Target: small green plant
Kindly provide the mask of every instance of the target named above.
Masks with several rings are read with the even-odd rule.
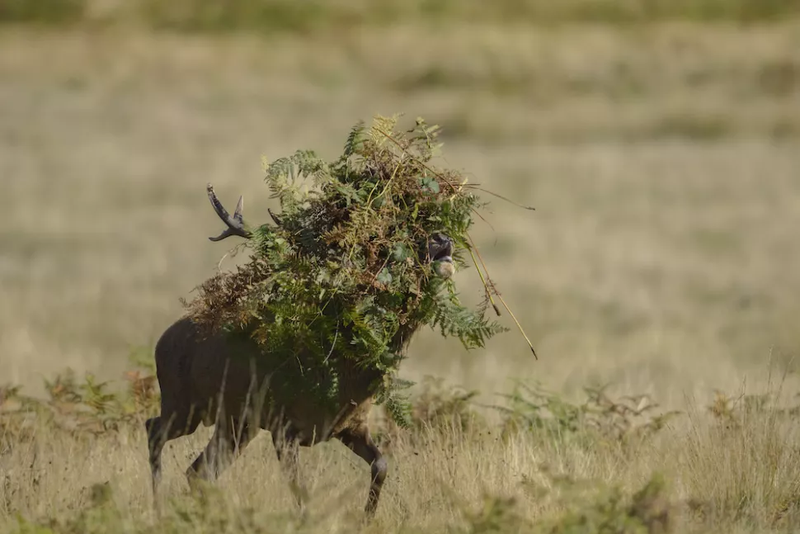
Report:
[[[125,387],[111,390],[112,385],[109,381],[99,382],[90,372],[85,375],[83,381],[79,381],[72,370],[68,369],[49,380],[45,380],[46,399],[25,396],[19,386],[0,386],[0,435],[19,440],[33,438],[34,423],[43,424],[77,434],[99,435],[109,430],[118,429],[129,423],[139,423],[156,410],[160,398],[155,388],[156,377],[146,371],[135,369],[125,373]]]
[[[451,387],[445,387],[443,379],[429,376],[423,381],[421,392],[415,397],[412,407],[412,419],[415,428],[442,427],[455,428],[465,432],[483,420],[473,408],[473,399],[478,395],[478,391]]]
[[[517,501],[513,498],[485,495],[482,501],[482,505],[476,510],[465,509],[464,515],[468,525],[467,531],[471,534],[498,534],[508,532],[531,531],[532,523],[521,515],[516,508]]]
[[[664,477],[659,473],[654,473],[636,492],[625,491],[620,485],[585,479],[576,480],[549,472],[545,466],[541,473],[546,480],[546,484],[536,484],[529,481],[523,482],[529,494],[534,494],[538,502],[545,502],[551,511],[533,521],[520,510],[520,500],[515,498],[484,494],[477,507],[457,498],[459,508],[467,526],[466,532],[475,533],[527,532],[533,534],[667,534],[672,531],[675,506],[669,497]]]
[[[741,428],[748,418],[756,418],[762,420],[772,419],[776,420],[781,418],[791,420],[800,417],[800,403],[788,406],[778,406],[777,401],[777,395],[773,393],[759,394],[744,394],[736,396],[732,396],[718,390],[715,394],[713,401],[707,406],[707,411],[717,420],[730,428]],[[796,398],[800,398],[799,393]]]
[[[671,518],[673,506],[667,495],[665,479],[657,472],[637,491],[628,498],[618,485],[593,484],[588,486],[584,483],[575,484],[563,479],[557,485],[568,499],[561,499],[566,511],[542,523],[540,532],[551,534],[665,534],[671,531],[672,523]]]
[[[288,32],[303,33],[336,21],[326,20],[326,16],[335,15],[337,11],[326,7],[325,3],[314,0],[299,2],[287,0],[173,0],[169,2],[163,2],[159,0],[139,0],[139,9],[144,18],[156,27],[190,31],[221,31],[258,30],[264,32]]]
[[[502,396],[508,401],[508,406],[495,407],[504,415],[504,434],[521,431],[544,432],[549,435],[564,436],[573,436],[590,432],[595,435],[618,442],[626,442],[634,438],[643,438],[661,430],[669,420],[681,412],[675,411],[659,414],[652,414],[659,407],[647,395],[627,396],[620,399],[612,399],[606,392],[607,387],[593,388],[584,388],[588,400],[580,404],[575,404],[564,400],[557,394],[547,391],[537,384],[531,385],[519,384],[511,394]]]
[[[420,390],[414,395],[395,393],[392,397],[392,403],[384,403],[384,409],[388,416],[385,426],[376,436],[383,446],[388,447],[399,438],[402,430],[406,430],[405,438],[413,441],[431,430],[455,431],[461,433],[466,433],[479,427],[485,426],[487,422],[474,408],[473,399],[478,395],[478,391],[446,386],[441,378],[426,376],[422,381]],[[401,390],[406,390],[412,386],[414,382],[399,380]],[[399,417],[391,411],[396,410],[400,412]]]

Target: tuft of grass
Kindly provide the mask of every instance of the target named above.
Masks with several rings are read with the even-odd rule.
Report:
[[[52,25],[63,25],[77,23],[86,17],[88,0],[0,0],[0,23],[28,23]]]
[[[655,138],[683,138],[701,141],[715,141],[729,136],[734,127],[729,119],[723,115],[712,115],[697,113],[673,113],[662,117],[660,121],[652,125],[651,136]]]
[[[733,519],[744,524],[760,524],[779,530],[798,525],[800,518],[800,449],[796,446],[800,440],[797,424],[800,416],[800,405],[782,406],[776,402],[781,391],[763,394],[742,394],[731,397],[719,391],[714,401],[708,408],[715,421],[707,426],[694,425],[684,444],[683,467],[689,475],[685,481],[691,494],[690,507],[713,523]],[[695,412],[689,415],[695,422],[700,415]]]
[[[325,3],[314,0],[299,2],[288,0],[211,0],[207,1],[187,0],[178,0],[167,2],[156,0],[139,0],[140,17],[154,28],[198,32],[258,31],[268,33],[308,33],[326,26],[335,26],[341,24],[346,17],[355,13],[346,9],[330,9]]]

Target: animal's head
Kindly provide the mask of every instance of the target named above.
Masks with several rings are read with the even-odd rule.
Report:
[[[428,238],[426,261],[430,262],[435,272],[440,276],[446,279],[453,275],[455,269],[453,262],[454,242],[450,237],[440,232],[435,232]],[[234,235],[248,239],[252,237],[252,233],[248,230],[243,218],[243,198],[240,197],[233,215],[229,214],[218,199],[211,184],[207,184],[207,191],[209,199],[216,213],[227,227],[218,237],[209,237],[211,241],[217,242]],[[276,224],[280,225],[280,218],[269,212]]]

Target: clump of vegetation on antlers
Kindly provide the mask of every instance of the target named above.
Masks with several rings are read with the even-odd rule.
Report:
[[[433,168],[431,161],[440,147],[437,138],[438,127],[428,125],[420,118],[409,132],[395,133],[397,117],[377,117],[370,128],[359,122],[349,133],[342,156],[329,164],[309,150],[267,164],[265,181],[282,206],[279,216],[271,213],[274,223],[248,229],[251,260],[233,272],[221,272],[201,285],[198,297],[186,304],[191,315],[200,323],[238,335],[247,335],[264,349],[265,355],[280,355],[286,360],[279,365],[295,368],[296,380],[323,397],[335,398],[337,382],[337,359],[346,358],[381,377],[377,392],[393,389],[385,378],[396,372],[409,339],[420,326],[428,325],[439,330],[443,336],[455,336],[468,348],[482,347],[487,339],[505,329],[485,316],[489,301],[471,310],[460,303],[453,281],[437,273],[437,258],[428,257],[428,239],[443,234],[454,241],[453,264],[465,266],[461,253],[470,247],[468,232],[479,201],[460,173]]]

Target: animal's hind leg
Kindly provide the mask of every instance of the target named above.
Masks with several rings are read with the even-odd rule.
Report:
[[[149,461],[151,469],[153,495],[155,500],[161,478],[161,460],[163,448],[168,441],[186,435],[192,434],[200,424],[200,418],[194,414],[179,416],[174,414],[166,421],[162,411],[162,416],[149,419],[145,422],[145,428],[147,432],[148,440]]]
[[[380,451],[373,441],[366,426],[363,426],[355,430],[348,430],[341,433],[338,438],[357,455],[363,459],[370,465],[371,471],[371,481],[368,500],[364,511],[370,516],[374,515],[376,510],[382,486],[386,477],[388,469],[387,463]]]
[[[230,425],[221,420],[216,424],[214,433],[206,448],[195,460],[186,472],[191,484],[197,478],[208,481],[215,481],[221,474],[236,458],[252,439],[254,437],[249,424],[242,424],[234,420]]]
[[[146,420],[145,424],[145,428],[147,432],[148,440],[149,461],[151,469],[152,483],[152,490],[155,498],[161,478],[161,457],[164,446],[166,442],[161,422],[161,417],[157,417]]]

